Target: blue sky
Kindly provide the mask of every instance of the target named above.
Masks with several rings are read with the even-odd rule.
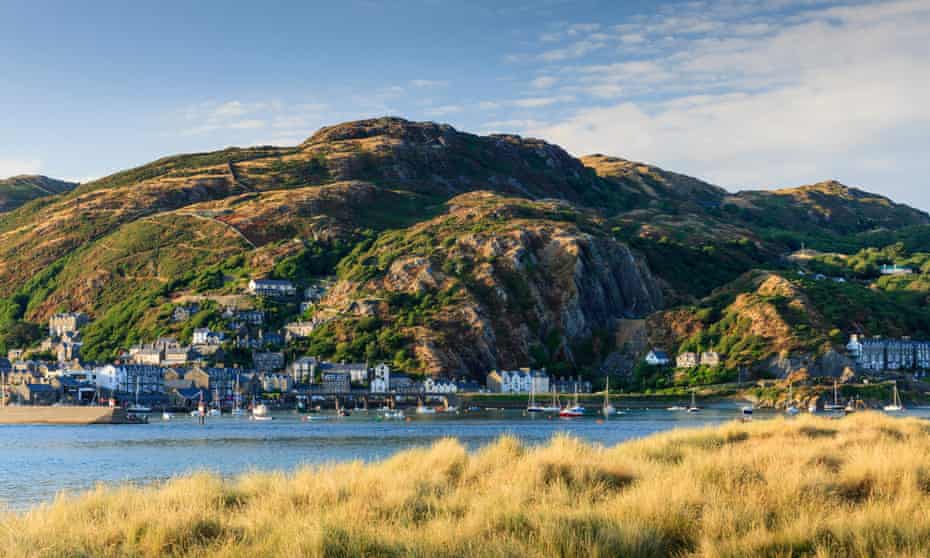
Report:
[[[384,114],[445,122],[475,133],[512,132],[549,139],[577,155],[600,152],[653,163],[735,189],[780,187],[836,178],[930,210],[930,2],[919,0],[876,2],[800,0],[743,0],[680,2],[456,2],[440,0],[308,2],[0,0],[0,176],[31,172],[78,180],[96,177],[170,154],[258,144],[294,145],[323,125]]]

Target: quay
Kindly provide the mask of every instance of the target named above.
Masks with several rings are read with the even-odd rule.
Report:
[[[125,409],[100,406],[16,406],[8,405],[0,408],[0,425],[21,424],[78,425],[107,424],[138,424],[140,420],[127,413]]]

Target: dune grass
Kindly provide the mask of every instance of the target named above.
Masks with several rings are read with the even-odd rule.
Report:
[[[441,440],[430,448],[407,451],[378,464],[353,463],[304,468],[292,473],[253,473],[228,482],[208,474],[198,474],[151,487],[101,487],[83,495],[65,496],[25,513],[0,513],[0,554],[7,557],[174,556],[292,557],[305,556],[491,556],[495,557],[664,556],[930,556],[930,422],[865,413],[839,420],[808,417],[669,432],[607,448],[588,445],[568,437],[557,437],[545,446],[529,447],[508,436],[471,454],[457,440]]]

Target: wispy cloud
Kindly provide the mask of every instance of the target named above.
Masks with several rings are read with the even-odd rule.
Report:
[[[444,80],[438,80],[416,79],[409,82],[410,85],[417,88],[428,88],[445,87],[449,85],[449,82]]]
[[[789,0],[679,4],[666,13],[645,17],[635,25],[612,28],[619,41],[634,49],[601,53],[595,63],[561,69],[559,90],[592,100],[555,124],[527,128],[531,133],[557,141],[576,153],[606,151],[659,163],[707,177],[730,187],[767,186],[808,181],[838,175],[881,178],[904,172],[926,176],[930,170],[924,154],[930,147],[930,106],[924,101],[930,97],[930,4],[924,1],[904,0],[876,3],[796,2]],[[914,196],[888,184],[885,193]],[[550,43],[539,45],[550,52]],[[600,104],[613,98],[615,104]]]
[[[444,105],[430,108],[425,110],[425,114],[432,117],[443,116],[456,113],[462,112],[463,107],[459,105]]]

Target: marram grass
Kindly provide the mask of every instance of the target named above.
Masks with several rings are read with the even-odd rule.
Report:
[[[865,413],[838,420],[808,417],[669,432],[605,449],[560,436],[544,447],[528,447],[508,436],[473,454],[453,439],[440,441],[428,449],[407,451],[378,464],[355,463],[303,468],[292,474],[253,473],[225,483],[210,474],[199,474],[147,488],[100,488],[82,495],[66,496],[22,514],[0,514],[0,555],[7,557],[181,556],[186,557],[443,556],[491,557],[800,556],[930,556],[930,422]]]

